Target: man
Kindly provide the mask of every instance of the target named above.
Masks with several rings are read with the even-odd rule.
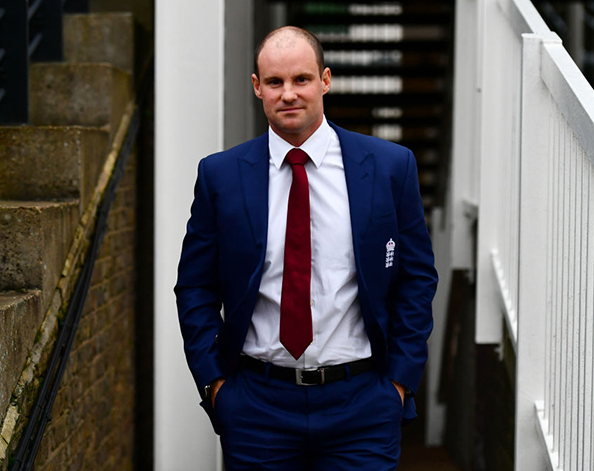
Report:
[[[415,417],[413,397],[420,381],[427,355],[427,339],[432,328],[431,303],[438,282],[419,192],[415,159],[408,149],[376,138],[348,132],[325,121],[322,96],[330,90],[331,72],[323,66],[323,53],[318,40],[306,30],[288,26],[269,33],[256,50],[253,89],[261,101],[270,126],[267,134],[224,152],[207,157],[200,162],[192,212],[182,250],[176,294],[187,360],[217,434],[221,434],[226,470],[396,470],[400,453],[400,423]],[[224,322],[219,312],[224,307]]]

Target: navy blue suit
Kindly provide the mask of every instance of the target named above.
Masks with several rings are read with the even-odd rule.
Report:
[[[419,385],[427,356],[427,340],[432,328],[431,302],[438,282],[419,189],[416,163],[411,151],[394,143],[347,131],[331,124],[340,140],[348,192],[361,312],[372,349],[372,354],[380,373],[402,384],[412,392],[405,400],[404,420],[416,417],[413,396]],[[266,250],[268,217],[268,186],[269,170],[268,133],[226,151],[210,156],[200,161],[193,205],[181,256],[178,281],[175,289],[187,361],[199,389],[220,377],[227,377],[235,371],[258,296]],[[386,245],[392,239],[395,243],[393,266],[386,263]],[[203,405],[211,415],[211,406],[203,401]],[[224,321],[219,314],[224,305]]]

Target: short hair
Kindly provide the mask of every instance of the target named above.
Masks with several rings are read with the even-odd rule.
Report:
[[[259,70],[258,61],[260,53],[268,41],[275,36],[286,31],[291,32],[307,41],[314,51],[319,69],[320,77],[322,76],[324,68],[324,55],[323,48],[320,41],[313,33],[301,28],[293,26],[284,26],[269,32],[256,47],[254,54],[254,73],[259,79]]]

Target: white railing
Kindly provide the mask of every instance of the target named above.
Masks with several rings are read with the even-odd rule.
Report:
[[[522,125],[522,187],[520,229],[520,318],[518,342],[518,389],[529,380],[538,383],[529,387],[533,394],[529,397],[518,397],[518,417],[533,417],[536,410],[541,435],[547,446],[549,467],[567,471],[592,469],[594,458],[592,426],[594,350],[594,199],[594,92],[555,35],[524,35],[524,46]]]
[[[529,0],[458,0],[457,7],[476,2],[476,25],[457,23],[457,31],[475,31],[476,55],[464,59],[465,71],[474,69],[475,89],[461,91],[468,95],[467,106],[457,110],[456,123],[468,123],[468,131],[478,136],[474,167],[479,168],[477,266],[477,343],[501,343],[504,335],[511,339],[516,353],[516,440],[515,469],[523,471],[561,470],[577,471],[594,470],[594,92],[555,35],[551,33]],[[452,182],[459,178],[454,161]],[[457,83],[461,83],[460,75],[469,73],[457,69]]]

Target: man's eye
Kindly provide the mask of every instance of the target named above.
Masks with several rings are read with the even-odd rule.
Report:
[[[271,80],[270,82],[269,80],[269,85],[274,86],[276,86],[280,84],[280,81],[278,80]]]
[[[307,78],[305,77],[300,77],[296,80],[300,83],[304,83],[307,82]]]

